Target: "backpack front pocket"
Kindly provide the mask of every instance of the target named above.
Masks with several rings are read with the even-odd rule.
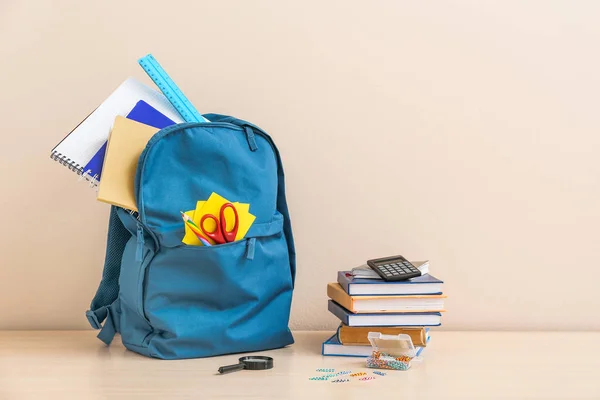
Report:
[[[292,296],[292,284],[287,243],[281,228],[273,232],[272,225],[264,224],[266,236],[253,236],[236,242],[208,247],[194,246],[161,247],[146,270],[144,298],[145,315],[154,329],[154,335],[150,340],[150,355],[162,358],[186,358],[280,347],[291,344],[293,340],[287,326]],[[257,226],[253,231],[260,234],[262,226]]]

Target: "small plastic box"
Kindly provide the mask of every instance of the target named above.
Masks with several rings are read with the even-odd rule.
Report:
[[[404,334],[392,335],[385,335],[379,332],[368,332],[368,338],[372,346],[373,352],[371,356],[367,358],[367,367],[372,368],[384,369],[405,370],[409,369],[411,365],[411,360],[416,356],[416,351],[409,335]]]

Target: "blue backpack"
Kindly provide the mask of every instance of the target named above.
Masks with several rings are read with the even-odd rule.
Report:
[[[93,328],[102,330],[97,337],[108,345],[118,331],[125,347],[143,355],[165,359],[191,358],[278,348],[294,343],[288,325],[295,274],[295,250],[285,194],[283,169],[278,151],[270,137],[259,128],[249,123],[227,116],[208,114],[209,123],[190,123],[178,124],[161,130],[149,141],[138,162],[135,184],[138,217],[119,207],[111,208],[104,272],[98,290],[86,315]],[[183,245],[184,227],[179,210],[194,209],[197,200],[208,198],[213,191],[233,202],[250,203],[250,212],[257,217],[243,240],[209,247]]]

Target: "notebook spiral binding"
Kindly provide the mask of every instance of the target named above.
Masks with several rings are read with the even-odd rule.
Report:
[[[99,182],[97,174],[90,176],[89,171],[83,171],[83,168],[78,164],[72,161],[72,160],[58,152],[51,152],[50,158],[64,166],[75,172],[80,176],[80,180],[84,179],[90,183],[90,187],[98,189]],[[137,219],[140,220],[139,212],[133,210],[125,209],[128,213]]]
[[[90,187],[97,187],[99,183],[98,176],[96,175],[93,176],[89,175],[89,171],[83,171],[83,167],[69,158],[60,153],[56,152],[51,152],[50,158],[71,170],[79,175],[81,180],[84,179],[90,183]]]

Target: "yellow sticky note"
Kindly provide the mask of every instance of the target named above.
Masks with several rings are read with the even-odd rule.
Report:
[[[221,196],[213,192],[209,198],[200,209],[197,206],[194,217],[194,222],[198,221],[198,226],[200,226],[201,217],[207,214],[211,214],[219,218],[220,210],[223,204],[230,202]],[[238,214],[239,222],[238,230],[235,241],[243,239],[255,219],[254,215],[250,214],[249,209],[250,205],[246,203],[242,203],[234,202],[233,204],[236,208]],[[233,227],[233,218],[227,218],[228,222],[227,230],[231,230]],[[214,229],[214,224],[209,224],[209,221],[206,221],[206,229]]]

